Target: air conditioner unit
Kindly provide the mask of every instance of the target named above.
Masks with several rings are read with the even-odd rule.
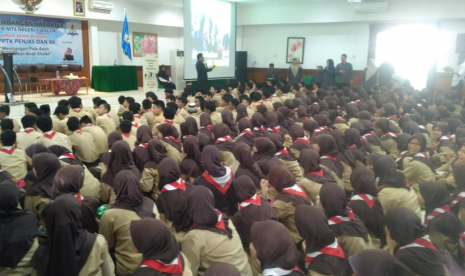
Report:
[[[112,11],[114,8],[114,4],[110,2],[94,0],[90,0],[89,3],[90,9],[101,10]]]
[[[355,7],[355,12],[358,14],[366,14],[381,13],[385,13],[389,12],[389,3],[387,2],[376,2],[372,3],[363,3],[356,6]]]

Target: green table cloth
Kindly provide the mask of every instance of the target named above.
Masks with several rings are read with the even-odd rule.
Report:
[[[126,66],[120,65],[118,66],[93,66],[92,71],[92,75],[91,86],[94,90],[104,92],[112,92],[121,91],[138,90],[137,70],[136,66]]]

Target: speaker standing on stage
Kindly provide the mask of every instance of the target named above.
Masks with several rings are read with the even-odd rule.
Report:
[[[216,66],[214,64],[212,68],[207,68],[207,66],[203,63],[204,59],[202,52],[197,55],[198,62],[197,60],[196,67],[197,72],[198,78],[197,76],[198,85],[206,86],[208,81],[208,77],[207,73],[212,71]]]

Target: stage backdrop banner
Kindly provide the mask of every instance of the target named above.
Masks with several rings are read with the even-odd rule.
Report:
[[[158,80],[156,76],[159,70],[159,65],[158,54],[144,54],[143,69],[143,85],[144,91],[153,91],[157,89],[158,89]]]
[[[83,50],[81,21],[49,18],[12,15],[0,15],[0,50],[15,50],[19,52],[14,58],[14,64],[76,64],[83,65]]]

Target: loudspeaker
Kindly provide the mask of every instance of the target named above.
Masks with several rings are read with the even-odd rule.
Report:
[[[247,51],[236,51],[236,68],[235,73],[236,79],[241,81],[243,84],[247,77]]]

